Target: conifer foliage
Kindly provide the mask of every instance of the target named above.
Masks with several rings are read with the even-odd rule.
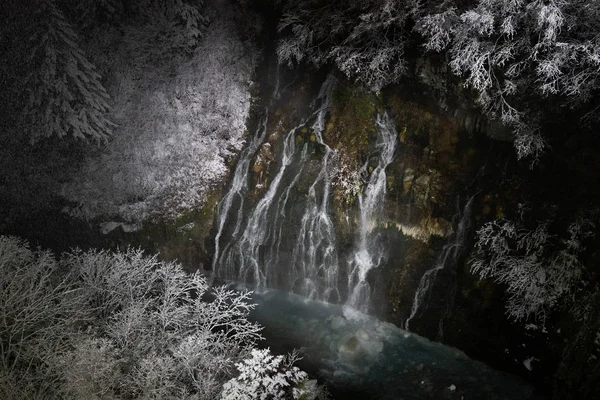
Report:
[[[117,24],[124,16],[125,8],[122,0],[62,0],[67,2],[68,7],[75,10],[77,15],[77,22],[85,28],[100,24]]]
[[[106,140],[111,134],[113,125],[107,117],[109,109],[108,95],[93,64],[88,60],[78,43],[79,37],[61,10],[53,0],[37,0],[35,6],[31,8],[31,23],[36,25],[31,30],[31,35],[25,46],[27,55],[26,64],[27,75],[23,78],[27,97],[23,116],[23,123],[33,142],[43,137],[57,136],[61,137],[70,136],[80,139],[88,139],[100,142]]]
[[[220,400],[252,400],[256,399],[283,400],[296,400],[303,399],[310,400],[327,398],[326,392],[314,385],[315,381],[309,381],[306,373],[293,365],[298,360],[295,353],[287,356],[277,355],[272,355],[269,349],[253,349],[250,357],[235,365],[241,374],[224,384]]]

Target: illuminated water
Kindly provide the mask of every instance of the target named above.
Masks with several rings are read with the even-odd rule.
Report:
[[[289,351],[294,348],[300,349],[304,356],[300,366],[324,380],[338,399],[412,399],[517,400],[538,399],[533,394],[533,389],[519,378],[494,370],[482,363],[472,360],[459,350],[433,342],[419,336],[346,307],[315,301],[309,301],[296,295],[271,290],[253,296],[258,305],[252,316],[266,328],[267,345],[277,352]]]

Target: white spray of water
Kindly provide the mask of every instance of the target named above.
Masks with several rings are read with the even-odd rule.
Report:
[[[365,190],[359,197],[360,220],[358,229],[359,234],[355,249],[348,263],[349,267],[348,284],[349,296],[346,304],[364,312],[368,309],[371,289],[367,281],[367,275],[370,270],[378,267],[382,263],[384,255],[378,235],[372,233],[378,220],[382,213],[387,183],[386,168],[393,160],[396,147],[397,133],[393,126],[393,122],[386,112],[382,115],[378,115],[376,120],[378,136],[377,148],[379,152],[379,159],[377,167],[372,171]]]
[[[331,95],[337,80],[330,74],[312,105],[314,112],[284,135],[282,156],[277,173],[271,181],[267,190],[245,220],[239,207],[234,233],[224,250],[215,258],[213,268],[216,275],[252,284],[256,289],[271,286],[284,270],[288,273],[287,282],[301,281],[308,283],[298,290],[307,297],[320,297],[316,293],[324,293],[327,297],[331,291],[338,291],[335,287],[337,272],[337,252],[335,248],[335,235],[328,208],[334,152],[324,143],[322,137],[327,113],[331,105]],[[286,209],[292,190],[300,179],[305,166],[312,156],[308,144],[297,146],[295,142],[296,134],[312,119],[316,120],[311,126],[316,145],[325,147],[321,170],[310,188],[306,211],[298,228],[298,240],[292,255],[294,267],[279,266],[279,255],[284,226],[291,226],[286,219]],[[242,158],[244,166],[235,170],[232,187],[219,208],[217,243],[221,237],[229,214],[233,214],[230,198],[240,197],[246,194],[250,161],[265,135],[261,134],[254,137],[262,137],[255,148],[243,154],[248,159]],[[317,290],[318,280],[324,273],[327,288]],[[305,240],[308,230],[312,240]],[[243,185],[238,185],[236,180],[244,181]]]
[[[243,218],[243,214],[244,202],[248,187],[248,178],[250,169],[250,165],[252,158],[261,144],[264,140],[266,135],[267,117],[264,117],[250,143],[241,153],[232,180],[231,187],[218,206],[217,217],[217,233],[215,237],[215,252],[212,267],[214,272],[217,265],[219,264],[221,238],[233,204],[235,199],[239,200],[238,211],[236,214],[236,220],[235,231],[233,234],[234,238],[239,231]]]

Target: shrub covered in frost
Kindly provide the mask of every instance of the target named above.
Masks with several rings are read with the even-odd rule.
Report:
[[[144,257],[140,251],[129,250],[120,254],[101,251],[74,251],[65,255],[58,261],[48,252],[30,249],[26,243],[16,238],[0,236],[0,309],[2,313],[0,324],[0,399],[62,398],[81,399],[214,399],[219,397],[223,383],[233,377],[234,363],[249,354],[260,337],[260,327],[246,318],[253,306],[248,303],[249,294],[234,292],[221,287],[210,290],[211,301],[204,298],[210,291],[206,282],[200,275],[187,275],[178,264],[160,262],[154,257]]]
[[[294,354],[285,357],[281,355],[273,356],[269,349],[253,349],[250,357],[235,365],[239,372],[238,376],[225,383],[221,396],[221,400],[266,400],[307,399],[325,398],[325,394],[315,385],[311,385],[308,379],[308,375],[293,365],[297,358]]]
[[[528,229],[520,223],[507,220],[499,220],[488,222],[477,231],[475,248],[472,258],[471,271],[483,278],[490,278],[505,285],[508,296],[506,310],[509,317],[515,320],[524,320],[532,316],[543,321],[548,313],[566,296],[574,293],[583,276],[585,268],[579,257],[584,250],[584,241],[593,235],[594,223],[588,218],[578,218],[568,226],[566,234],[561,237],[550,233],[548,223],[541,223],[533,229]]]

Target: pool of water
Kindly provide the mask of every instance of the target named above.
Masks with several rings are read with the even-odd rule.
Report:
[[[258,305],[250,317],[265,326],[266,346],[277,352],[286,352],[297,348],[304,357],[299,366],[326,383],[336,399],[407,399],[512,400],[540,399],[531,386],[519,378],[493,369],[482,363],[471,359],[459,350],[429,340],[372,317],[342,306],[307,300],[299,296],[279,291],[270,290],[260,293],[254,293],[253,298]]]

